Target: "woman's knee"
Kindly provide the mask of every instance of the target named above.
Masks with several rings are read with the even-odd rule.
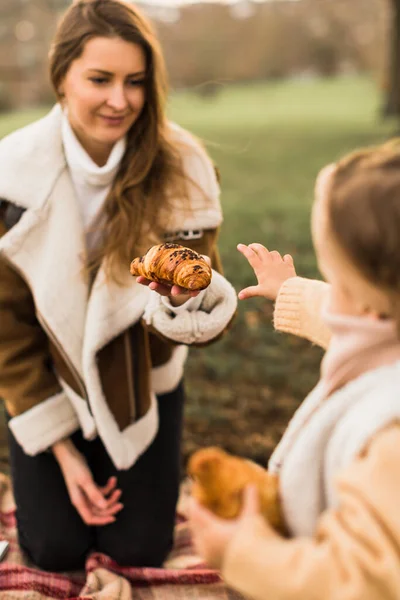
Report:
[[[39,540],[33,541],[20,540],[21,547],[35,565],[43,570],[57,572],[61,571],[78,570],[84,568],[87,555],[91,549],[90,545],[74,544],[68,543],[60,539],[56,541],[43,538]]]
[[[123,566],[146,567],[159,567],[163,564],[173,545],[174,521],[166,522],[156,518],[150,520],[143,517],[142,522],[131,520],[127,523],[117,521],[103,529],[97,531],[97,550],[107,555],[119,564]]]
[[[140,543],[134,543],[124,546],[122,544],[111,549],[106,553],[116,562],[122,566],[145,567],[161,567],[172,548],[173,542],[172,536],[168,540],[160,541],[153,538]]]

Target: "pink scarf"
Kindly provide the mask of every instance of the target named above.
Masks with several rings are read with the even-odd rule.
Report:
[[[400,341],[397,334],[396,325],[393,320],[375,320],[370,318],[335,314],[324,310],[322,318],[332,332],[332,338],[328,349],[321,364],[321,382],[324,384],[327,396],[364,373],[384,365],[388,365],[400,359]]]

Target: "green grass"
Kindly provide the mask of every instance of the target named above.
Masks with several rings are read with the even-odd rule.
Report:
[[[352,149],[384,140],[390,133],[390,124],[383,125],[377,118],[380,98],[372,82],[366,78],[344,78],[321,81],[302,81],[222,87],[217,96],[205,98],[190,92],[182,92],[171,96],[169,111],[172,118],[205,140],[211,154],[222,174],[222,200],[225,218],[220,240],[220,246],[226,274],[237,290],[254,282],[253,273],[236,249],[236,243],[258,241],[270,248],[293,254],[299,274],[312,277],[318,276],[310,238],[309,221],[314,181],[319,169]],[[321,353],[307,344],[290,337],[274,333],[271,324],[272,307],[267,301],[254,300],[240,303],[238,317],[231,331],[218,343],[203,350],[193,350],[190,359],[188,380],[191,393],[190,414],[207,413],[207,406],[216,415],[220,407],[245,403],[247,396],[261,394],[272,389],[274,394],[286,393],[299,399],[309,390],[316,378]],[[40,110],[0,116],[0,136],[44,113]]]
[[[244,258],[236,251],[236,243],[259,241],[271,249],[292,253],[299,275],[319,277],[311,242],[309,223],[315,177],[321,167],[355,148],[383,141],[390,134],[392,125],[382,124],[377,117],[380,99],[372,82],[365,78],[347,78],[334,80],[264,84],[222,89],[215,99],[203,99],[185,92],[171,101],[171,115],[180,123],[211,143],[209,149],[222,174],[222,199],[225,217],[220,244],[226,274],[237,290],[254,282],[254,277]],[[257,299],[240,303],[238,318],[232,331],[222,341],[205,352],[195,351],[192,355],[190,366],[194,378],[199,373],[217,382],[220,388],[228,382],[247,382],[255,388],[266,386],[280,393],[285,392],[299,399],[311,388],[318,374],[320,352],[294,338],[274,333],[271,324],[271,305],[266,301]],[[192,393],[197,396],[199,410],[204,401],[200,386],[195,386]]]

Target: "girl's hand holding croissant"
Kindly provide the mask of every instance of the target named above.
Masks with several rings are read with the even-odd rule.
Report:
[[[194,498],[190,498],[188,511],[189,525],[192,535],[194,545],[197,552],[207,563],[210,566],[217,569],[221,569],[224,557],[229,544],[239,529],[246,524],[246,519],[260,515],[258,500],[257,490],[255,486],[249,485],[244,489],[243,507],[240,515],[235,519],[223,519],[214,515],[214,514],[199,504]]]
[[[242,244],[238,244],[237,248],[247,259],[253,269],[259,285],[249,287],[241,290],[238,295],[239,299],[246,299],[258,296],[263,296],[271,300],[275,301],[278,295],[280,287],[288,279],[296,276],[292,255],[287,254],[282,257],[278,251],[270,251],[260,243],[253,243],[248,245]]]

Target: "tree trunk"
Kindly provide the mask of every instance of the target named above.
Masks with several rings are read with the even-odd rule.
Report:
[[[391,38],[388,75],[388,84],[386,96],[382,110],[383,117],[400,117],[400,0],[391,0],[392,8],[392,19]]]

